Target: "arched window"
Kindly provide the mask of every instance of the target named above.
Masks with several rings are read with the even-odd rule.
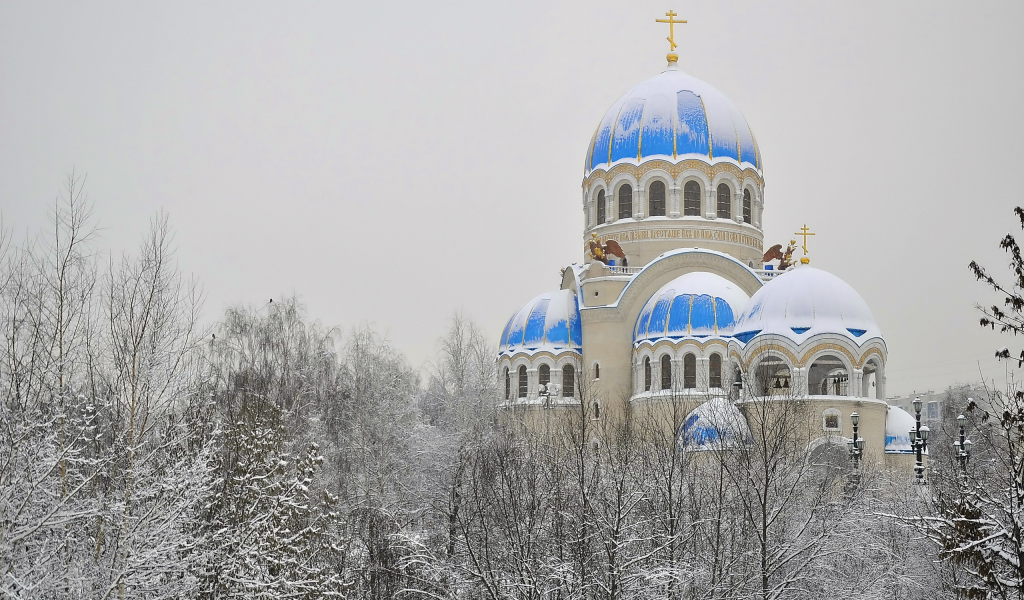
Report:
[[[696,359],[695,355],[691,353],[687,353],[684,357],[683,363],[684,377],[683,387],[686,389],[692,389],[696,388]]]
[[[672,383],[671,360],[669,355],[663,355],[660,360],[661,366],[661,390],[668,390],[672,389]]]
[[[600,404],[597,400],[592,403],[592,417],[595,421],[600,419]]]
[[[701,191],[698,182],[691,180],[684,185],[684,216],[701,216]]]
[[[511,395],[511,387],[510,374],[507,366],[504,370],[504,382],[505,392],[504,396],[506,400],[509,400]]]
[[[563,375],[562,390],[562,397],[575,397],[575,371],[573,365],[565,365],[562,370]]]
[[[605,223],[606,219],[606,206],[605,191],[603,190],[599,190],[597,198],[597,224],[601,224]]]
[[[717,192],[717,218],[731,218],[731,190],[725,183],[718,185]]]
[[[749,224],[751,223],[751,195],[749,190],[744,190],[743,197],[743,222]]]
[[[542,364],[539,368],[539,385],[548,385],[550,382],[550,366],[546,364]]]
[[[650,357],[645,357],[644,362],[644,391],[650,391],[652,386],[652,374],[650,361]]]
[[[709,388],[722,388],[722,358],[720,354],[714,353],[710,355],[709,366]]]
[[[666,191],[665,184],[661,181],[653,181],[649,188],[649,216],[666,216]]]
[[[632,187],[628,184],[622,184],[618,190],[618,219],[626,219],[632,217]]]
[[[518,398],[524,398],[527,396],[528,383],[527,374],[527,369],[525,365],[521,365],[518,369],[517,385],[518,387]]]
[[[596,362],[594,365],[594,378],[596,379],[600,379],[600,365]]]

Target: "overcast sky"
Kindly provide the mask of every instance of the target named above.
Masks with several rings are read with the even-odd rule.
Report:
[[[118,253],[136,246],[154,213],[165,209],[175,229],[180,266],[200,279],[206,292],[205,317],[212,322],[231,304],[263,305],[270,298],[296,293],[322,323],[347,327],[371,322],[417,366],[429,359],[452,311],[462,309],[496,339],[507,318],[531,297],[558,287],[560,267],[582,259],[580,189],[587,145],[604,112],[624,91],[664,69],[666,27],[655,23],[670,7],[690,22],[677,28],[681,69],[719,88],[744,113],[760,145],[766,182],[765,243],[785,243],[804,222],[818,234],[811,242],[813,264],[839,276],[857,289],[872,309],[889,346],[888,392],[903,393],[986,377],[1002,380],[1004,369],[991,358],[996,348],[1015,342],[979,329],[974,304],[992,299],[966,269],[971,258],[1005,273],[998,240],[1014,229],[1012,207],[1024,203],[1020,190],[1024,109],[1024,2],[879,1],[777,2],[722,0],[670,4],[648,1],[398,2],[0,3],[0,215],[16,236],[40,229],[68,171],[88,174],[88,190],[104,229],[102,245]]]

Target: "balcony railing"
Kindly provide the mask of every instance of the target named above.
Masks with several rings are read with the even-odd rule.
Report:
[[[613,266],[608,266],[609,271],[614,275],[627,275],[631,276],[636,274],[640,272],[643,267],[635,267]]]

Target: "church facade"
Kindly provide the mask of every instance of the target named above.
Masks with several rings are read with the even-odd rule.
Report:
[[[886,342],[869,308],[855,290],[835,275],[810,265],[806,257],[789,267],[794,241],[784,256],[775,247],[766,255],[761,218],[766,204],[762,157],[751,127],[731,101],[713,87],[680,71],[676,55],[669,54],[666,70],[626,92],[603,116],[587,148],[582,186],[583,260],[564,269],[560,289],[537,296],[512,315],[501,334],[497,360],[501,409],[507,417],[528,423],[558,412],[581,411],[593,419],[615,419],[671,403],[684,406],[683,416],[670,423],[682,448],[699,449],[710,439],[743,443],[747,405],[756,398],[796,402],[807,408],[812,438],[839,444],[851,438],[853,413],[857,413],[865,457],[880,462],[904,462],[911,449],[909,434],[914,418],[885,402]]]

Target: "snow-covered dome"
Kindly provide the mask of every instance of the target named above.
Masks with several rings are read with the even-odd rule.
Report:
[[[851,286],[832,274],[809,266],[800,266],[787,271],[771,280],[753,295],[733,329],[735,338],[746,344],[757,335],[779,334],[799,343],[817,334],[830,333],[846,336],[858,344],[882,335],[867,304]]]
[[[514,314],[505,326],[500,340],[499,354],[512,354],[522,351],[530,352],[543,351],[557,352],[567,350],[582,352],[582,335],[579,309],[575,293],[570,290],[561,290],[540,295],[527,303]]]
[[[886,430],[884,452],[889,453],[910,453],[914,452],[910,439],[909,432],[916,427],[916,421],[914,417],[899,407],[889,405],[886,417]]]
[[[600,167],[607,168],[621,161],[637,164],[655,158],[675,161],[696,158],[709,162],[729,161],[762,170],[761,158],[752,132],[744,117],[729,99],[710,85],[680,71],[676,62],[671,62],[665,71],[628,91],[607,112],[594,135],[588,152],[585,170],[587,174]]]
[[[634,342],[689,336],[702,337],[716,335],[730,335],[737,315],[750,299],[739,287],[721,276],[705,272],[693,272],[681,276],[664,285],[648,301],[640,313],[634,329]]]
[[[700,405],[688,414],[678,432],[678,443],[680,447],[689,450],[723,449],[749,443],[751,439],[750,430],[744,417],[735,405],[725,398],[712,398]]]

